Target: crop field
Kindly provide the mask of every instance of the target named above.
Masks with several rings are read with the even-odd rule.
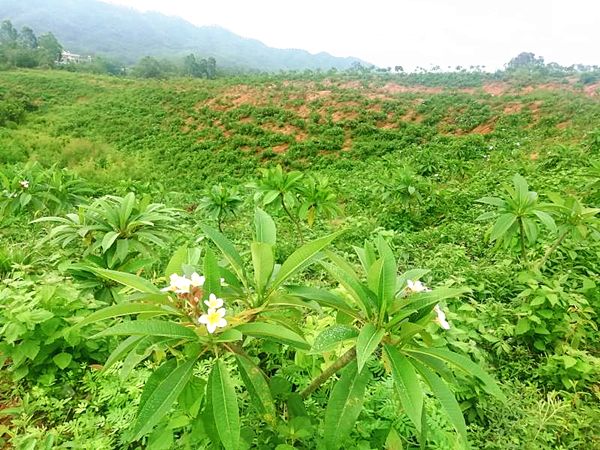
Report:
[[[568,76],[541,80],[471,73],[388,74],[306,73],[202,79],[144,80],[51,70],[0,70],[0,448],[28,449],[358,449],[600,449],[600,82],[585,83]]]

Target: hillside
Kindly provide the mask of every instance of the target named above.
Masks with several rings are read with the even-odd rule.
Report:
[[[0,71],[0,448],[210,448],[220,441],[225,448],[364,449],[404,448],[517,450],[600,449],[599,391],[600,261],[600,84],[582,84],[573,76],[527,84],[506,74],[419,74],[415,76],[323,74],[148,80],[46,70]]]
[[[198,27],[182,19],[151,12],[145,13],[95,0],[2,0],[0,4],[0,18],[11,20],[16,27],[29,26],[38,34],[50,31],[55,34],[64,47],[73,52],[111,57],[130,64],[147,55],[156,57],[179,58],[193,52],[204,57],[215,57],[221,67],[241,68],[267,71],[317,69],[346,69],[359,60],[355,58],[340,58],[325,53],[311,54],[303,50],[271,48],[256,40],[243,38],[227,30],[217,27]]]

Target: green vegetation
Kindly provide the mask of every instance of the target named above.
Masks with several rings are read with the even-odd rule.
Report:
[[[63,71],[21,70],[0,72],[0,442],[8,448],[299,449],[600,449],[600,289],[599,101],[593,83],[551,72],[539,59],[521,55],[503,73],[377,73],[360,69],[338,74],[292,74],[206,79],[202,61],[188,57],[186,78],[134,79]]]

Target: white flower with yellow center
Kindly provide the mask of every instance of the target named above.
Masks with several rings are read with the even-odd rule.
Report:
[[[29,181],[27,180],[23,180],[19,182],[21,183],[20,184],[23,189],[27,189],[29,186]]]
[[[207,313],[200,316],[198,320],[199,324],[205,324],[209,333],[214,333],[217,327],[221,328],[226,326],[227,322],[224,317],[226,313],[225,308],[221,308],[215,309],[210,308]]]
[[[201,287],[204,285],[205,281],[205,277],[198,274],[199,273],[194,272],[191,276],[191,286],[196,287]]]
[[[204,302],[207,306],[209,310],[212,309],[217,309],[222,307],[224,302],[223,303],[223,299],[217,297],[215,294],[212,293],[209,295],[209,299],[204,301]]]
[[[411,280],[407,280],[406,284],[407,282],[406,290],[410,293],[428,292],[432,291],[424,285],[421,281],[417,280],[415,281]]]
[[[447,322],[445,313],[444,312],[438,304],[434,308],[434,312],[435,310],[437,316],[434,320],[438,323],[441,328],[445,330],[449,330],[451,327],[449,323]]]
[[[185,294],[189,293],[192,285],[192,281],[183,276],[179,276],[179,275],[175,273],[170,275],[170,285],[162,289],[161,291],[166,292],[174,292],[180,294]]]

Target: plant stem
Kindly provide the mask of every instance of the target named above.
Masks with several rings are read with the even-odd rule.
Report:
[[[547,261],[551,254],[555,252],[562,242],[566,237],[568,233],[568,230],[564,230],[559,236],[552,246],[546,251],[543,257],[537,265],[537,270],[541,270],[544,265]]]
[[[521,253],[523,262],[525,265],[529,265],[528,264],[525,245],[525,232],[522,218],[518,216],[518,218],[520,233]]]
[[[317,389],[335,373],[343,368],[356,358],[356,351],[355,347],[354,347],[345,353],[337,360],[310,383],[310,385],[300,392],[300,396],[305,399]]]
[[[304,244],[304,240],[302,231],[299,222],[294,218],[289,210],[286,205],[283,196],[281,196],[281,203],[282,207],[292,222],[295,226],[297,230],[301,244]]]

